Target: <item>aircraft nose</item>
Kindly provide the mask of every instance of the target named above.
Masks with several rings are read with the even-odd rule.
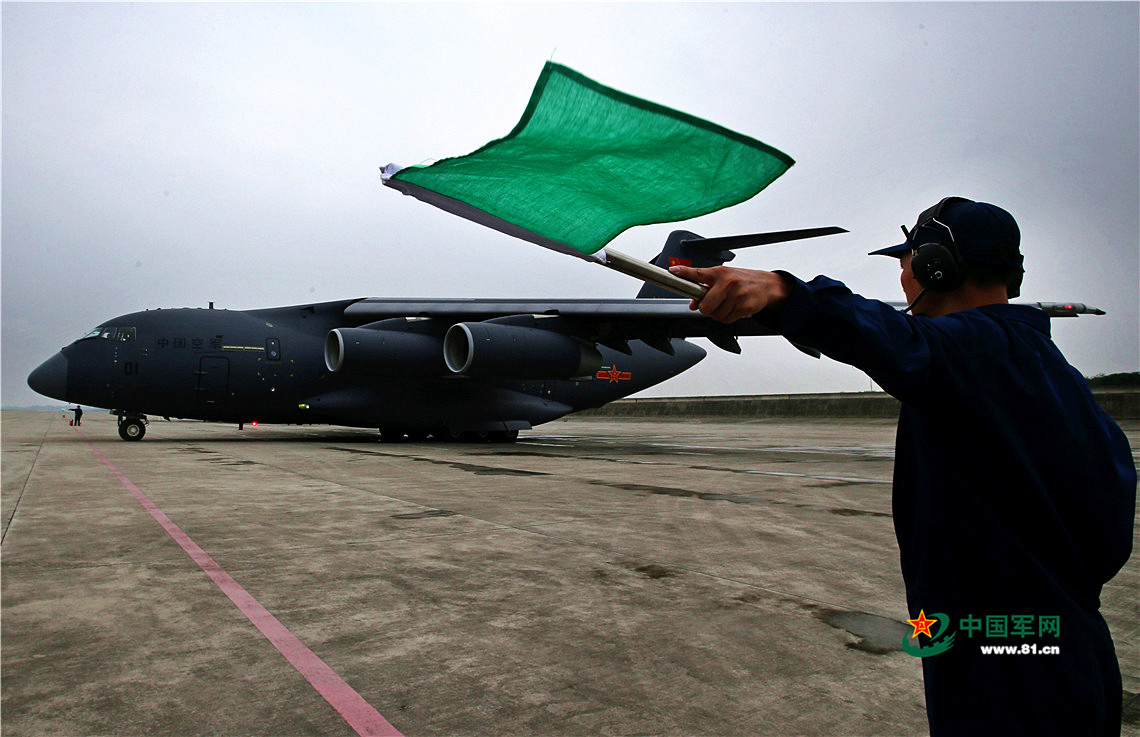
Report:
[[[66,402],[68,363],[67,358],[61,353],[57,353],[39,366],[27,377],[28,385],[39,394]]]

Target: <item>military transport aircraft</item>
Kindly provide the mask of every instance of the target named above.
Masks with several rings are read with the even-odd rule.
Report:
[[[53,399],[110,409],[119,417],[119,436],[128,441],[144,437],[149,415],[234,423],[325,424],[378,428],[384,441],[427,438],[514,440],[520,431],[579,410],[596,407],[653,386],[692,367],[707,355],[704,349],[684,339],[702,336],[724,350],[740,353],[737,337],[771,334],[752,319],[726,326],[688,309],[689,301],[648,283],[633,300],[357,299],[276,308],[237,311],[196,308],[148,310],[109,319],[40,365],[27,377],[30,388]],[[844,232],[841,228],[821,228],[707,239],[686,231],[674,231],[653,263],[663,268],[678,262],[699,267],[718,265],[735,257],[730,249]],[[1037,304],[1054,316],[1101,312],[1083,305]]]

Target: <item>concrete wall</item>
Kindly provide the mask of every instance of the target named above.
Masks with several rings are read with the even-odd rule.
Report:
[[[858,392],[854,393],[769,395],[626,399],[613,402],[598,409],[583,411],[580,416],[663,417],[674,416],[697,417],[837,417],[874,417],[895,418],[898,414],[898,401],[883,392]],[[1103,390],[1093,392],[1101,406],[1118,421],[1140,419],[1140,390]]]

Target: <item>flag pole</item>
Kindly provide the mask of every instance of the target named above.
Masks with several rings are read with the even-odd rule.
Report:
[[[629,256],[606,246],[604,250],[605,258],[604,265],[612,269],[634,277],[686,297],[699,300],[707,293],[708,288],[700,284],[679,277],[662,268]]]

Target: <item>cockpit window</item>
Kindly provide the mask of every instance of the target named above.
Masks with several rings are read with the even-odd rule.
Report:
[[[93,329],[77,340],[84,340],[97,338],[106,339],[116,339],[123,341],[134,340],[136,336],[136,328],[130,327],[101,326]]]

